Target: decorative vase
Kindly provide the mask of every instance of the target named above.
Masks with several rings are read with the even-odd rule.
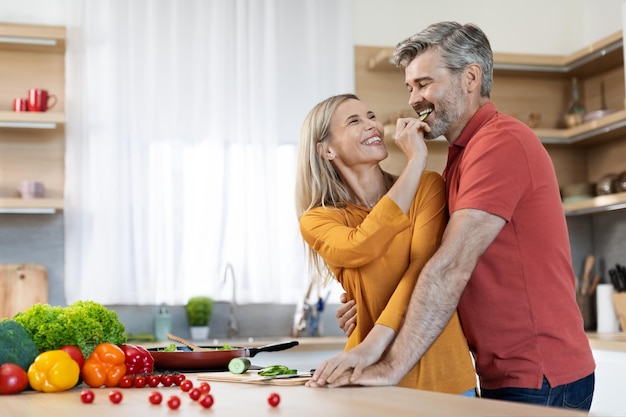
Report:
[[[192,326],[188,329],[190,329],[190,333],[192,341],[193,340],[198,340],[202,341],[204,340],[208,340],[209,332],[209,326]]]

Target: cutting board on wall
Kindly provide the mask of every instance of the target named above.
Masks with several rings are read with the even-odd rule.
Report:
[[[0,319],[13,317],[16,313],[24,310],[37,303],[48,303],[48,276],[46,268],[42,265],[34,264],[0,264]]]

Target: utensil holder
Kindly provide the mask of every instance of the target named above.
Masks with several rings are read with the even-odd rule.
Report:
[[[626,331],[626,292],[614,292],[613,295],[613,301],[615,310],[619,320],[621,330]]]
[[[596,330],[597,326],[596,298],[595,294],[590,295],[576,294],[576,300],[582,316],[584,324],[584,331],[592,331]]]

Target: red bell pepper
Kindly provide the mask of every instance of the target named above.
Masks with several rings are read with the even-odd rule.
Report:
[[[148,374],[153,372],[154,368],[154,360],[150,353],[141,345],[123,344],[120,346],[125,355],[126,374],[134,375],[137,374]]]

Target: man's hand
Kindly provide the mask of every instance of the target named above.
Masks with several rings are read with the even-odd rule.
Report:
[[[345,292],[340,295],[340,300],[342,304],[336,311],[336,317],[337,317],[339,326],[349,338],[356,326],[356,302],[353,300],[347,300],[347,296]]]
[[[365,369],[379,360],[395,336],[395,331],[387,326],[376,324],[363,341],[356,346],[333,357],[322,362],[317,368],[307,386],[322,386],[327,385],[332,387],[346,385],[357,380]]]

